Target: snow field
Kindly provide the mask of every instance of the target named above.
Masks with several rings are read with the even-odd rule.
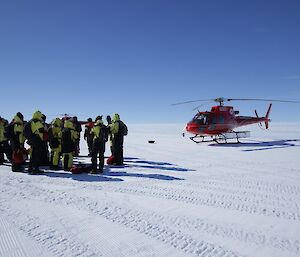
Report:
[[[124,151],[125,167],[105,167],[104,175],[73,175],[63,171],[47,171],[44,175],[32,176],[21,173],[11,173],[10,167],[0,166],[0,256],[138,256],[187,256],[220,257],[241,256],[266,257],[293,257],[300,256],[300,157],[300,130],[298,125],[272,124],[271,131],[261,131],[255,127],[251,127],[253,138],[245,140],[243,145],[217,145],[213,143],[195,144],[187,138],[181,138],[182,125],[129,125],[129,134],[126,138]],[[82,155],[87,153],[85,143],[82,139],[81,145]],[[80,157],[75,161],[90,162],[88,157]],[[150,139],[156,140],[156,144],[147,144]],[[108,144],[106,154],[110,154]]]

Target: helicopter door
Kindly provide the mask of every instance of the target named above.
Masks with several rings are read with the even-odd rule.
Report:
[[[219,118],[219,122],[220,124],[224,124],[225,123],[225,119],[223,115],[220,115]]]

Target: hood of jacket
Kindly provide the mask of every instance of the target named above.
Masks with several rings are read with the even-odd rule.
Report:
[[[23,122],[18,115],[15,115],[13,119],[15,123],[22,124]]]
[[[117,114],[114,114],[113,119],[114,123],[115,122],[120,120],[119,114],[115,113]]]
[[[43,121],[42,116],[43,118],[43,114],[39,111],[37,111],[33,113],[32,119],[34,119],[38,120]]]
[[[57,127],[61,127],[62,123],[62,122],[59,118],[55,118],[51,123],[53,123],[51,124]]]
[[[65,120],[64,124],[64,128],[74,129],[74,127],[73,122],[69,120]]]

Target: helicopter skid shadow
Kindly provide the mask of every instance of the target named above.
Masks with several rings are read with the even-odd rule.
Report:
[[[300,139],[281,139],[283,140],[266,141],[246,142],[242,142],[238,144],[234,143],[220,144],[211,144],[208,146],[219,147],[233,147],[237,148],[242,147],[254,147],[249,149],[244,149],[241,151],[248,152],[255,151],[268,150],[281,148],[294,147],[300,147],[300,144],[297,144],[297,142],[300,142]]]

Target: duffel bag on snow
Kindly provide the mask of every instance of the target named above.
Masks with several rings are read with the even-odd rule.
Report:
[[[106,163],[109,165],[115,164],[115,157],[112,155],[107,159]]]
[[[78,165],[73,165],[71,169],[70,170],[72,174],[74,174],[89,173],[92,169],[92,165],[84,164],[76,164]]]
[[[19,148],[21,149],[14,150],[12,156],[13,163],[20,164],[24,163],[25,160],[27,160],[28,156],[27,150],[24,148]]]

